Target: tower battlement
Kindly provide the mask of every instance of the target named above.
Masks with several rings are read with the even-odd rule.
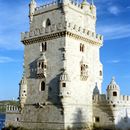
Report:
[[[63,34],[62,32],[69,32],[67,33],[71,35],[69,36],[74,36],[76,38],[82,39],[84,41],[90,40],[91,42],[91,40],[97,44],[102,45],[103,40],[103,36],[99,34],[96,34],[96,33],[81,27],[80,27],[73,23],[67,22],[64,23],[54,24],[48,27],[44,28],[36,28],[35,30],[28,32],[21,33],[21,41],[25,42],[30,39],[35,38],[41,37],[44,36],[44,37],[51,34],[54,36],[55,34],[58,38],[58,36],[61,37],[60,34],[56,34],[61,32],[62,35],[65,35],[66,33]]]
[[[93,16],[93,14],[96,18],[96,12],[94,11],[96,7],[93,5],[87,2],[86,5],[86,7],[83,7],[85,6],[81,3],[76,2],[72,1],[68,1],[67,6],[68,4],[70,8],[72,8],[81,13],[85,12],[83,11],[88,12],[86,13]],[[65,3],[54,1],[53,2],[46,4],[43,5],[35,8],[35,12],[34,15],[36,15],[40,13],[46,12],[46,11],[55,9],[56,8],[60,8],[65,5],[63,4]]]
[[[39,11],[45,9],[49,10],[47,9],[49,8],[56,5],[57,6],[58,6],[58,2],[57,1],[53,1],[53,2],[46,4],[40,6],[35,8],[35,11]]]
[[[121,95],[120,97],[120,101],[123,103],[129,103],[130,105],[130,96],[125,95]]]
[[[107,96],[104,94],[100,94],[102,95],[95,95],[93,98],[93,103],[96,104],[107,104],[105,105],[109,104],[113,104],[114,103],[115,104],[116,102],[117,106],[123,104],[121,105],[126,105],[124,104],[129,105],[130,105],[130,96],[124,95],[120,95],[118,100],[119,101],[115,102],[112,100],[107,99]]]

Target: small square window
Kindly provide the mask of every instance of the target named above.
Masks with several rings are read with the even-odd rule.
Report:
[[[100,122],[100,118],[99,117],[95,117],[95,122]]]
[[[113,92],[113,96],[117,96],[117,92]]]
[[[62,83],[62,87],[66,87],[66,83]]]

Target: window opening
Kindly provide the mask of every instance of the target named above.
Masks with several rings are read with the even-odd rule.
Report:
[[[80,46],[80,52],[84,52],[84,44],[81,43]]]
[[[66,83],[62,83],[62,87],[66,87]]]
[[[42,61],[42,70],[44,67],[44,63]]]
[[[102,71],[98,72],[100,73],[100,76],[102,76]]]
[[[50,19],[47,19],[46,23],[46,27],[47,27],[51,25]]]
[[[43,80],[41,83],[41,91],[45,91],[45,82]]]
[[[95,117],[95,122],[100,122],[100,118],[99,117]]]
[[[40,51],[43,52],[47,50],[47,42],[43,43],[41,43],[40,47]]]
[[[113,96],[117,96],[117,92],[113,92]]]

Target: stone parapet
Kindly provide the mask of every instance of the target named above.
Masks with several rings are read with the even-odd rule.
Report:
[[[120,97],[120,101],[123,103],[129,103],[130,105],[130,96],[125,95],[121,95]]]
[[[58,3],[57,1],[53,1],[53,2],[40,6],[35,8],[35,12],[34,15],[37,15],[43,13],[47,11],[52,10],[59,8],[61,8],[63,6],[68,6],[69,8],[73,8],[74,10],[78,12],[83,13],[85,12],[86,15],[90,15],[91,16],[96,17],[96,14],[94,10],[95,6],[90,4],[87,4],[87,8],[85,11],[82,5],[82,3],[80,3],[72,1],[68,2],[67,4],[63,3]]]
[[[130,105],[130,96],[122,95],[120,95],[119,100],[117,102],[113,102],[113,100],[111,100],[111,101],[107,99],[106,95],[96,95],[94,96],[93,97],[93,103],[95,104],[106,103],[113,104],[114,103],[118,104],[122,105],[120,104],[124,105],[127,104],[125,105]]]
[[[55,33],[69,32],[70,35],[77,38],[81,38],[82,40],[85,39],[85,38],[100,44],[101,46],[103,41],[103,36],[99,34],[95,34],[97,33],[91,31],[78,26],[75,24],[68,22],[63,23],[65,24],[60,23],[56,25],[54,24],[46,28],[37,28],[34,30],[29,32],[25,32],[21,33],[21,41],[23,42],[27,40],[39,37],[45,37],[51,34],[54,36],[56,35],[58,36],[60,35]]]
[[[51,8],[56,7],[58,6],[58,2],[54,1],[53,2],[40,6],[35,8],[35,14],[40,13],[42,10],[42,12],[48,10],[49,8],[53,9]]]
[[[102,103],[106,104],[107,101],[106,96],[107,95],[103,94],[101,95],[97,95],[93,96],[93,103],[96,104]]]

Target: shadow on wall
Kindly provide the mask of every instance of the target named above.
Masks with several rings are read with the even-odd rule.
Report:
[[[84,116],[82,115],[84,115],[81,109],[79,108],[74,116],[74,117],[73,121],[74,119],[73,126],[72,127],[68,127],[67,130],[91,130],[88,125],[87,122],[85,122]]]
[[[30,76],[28,77],[32,78],[36,78],[37,70],[37,58],[36,60],[31,63],[30,63],[29,67],[30,71]]]
[[[97,84],[96,85],[93,91],[93,122],[94,122],[93,124],[94,130],[101,130],[99,129],[108,130],[113,130],[115,129],[115,125],[114,121],[115,123],[114,115],[112,107],[113,107],[112,104],[112,102],[108,100],[107,101],[107,96],[104,94],[100,94],[98,89]]]
[[[59,108],[63,107],[61,105],[61,101],[59,95],[59,90],[60,92],[59,87],[59,83],[60,75],[62,74],[55,75],[55,79],[54,77],[47,85],[46,83],[46,90],[45,88],[47,96],[47,101],[48,101],[54,105],[58,108]],[[46,79],[43,72],[40,72],[42,73],[38,75],[37,73],[38,73],[37,69],[38,67],[37,65],[38,59],[34,60],[31,64],[30,62],[29,68],[30,66],[29,70],[30,68],[30,76],[28,77],[32,78],[30,79],[37,78],[41,80],[46,81]]]
[[[129,118],[126,111],[126,116],[125,117],[121,117],[120,119],[116,125],[117,130],[130,130],[130,116]]]
[[[116,118],[114,114],[114,113],[116,109],[116,105],[112,103],[114,102],[107,100],[107,99],[106,95],[102,94],[103,95],[96,95],[96,100],[99,100],[97,101],[94,100],[93,103],[94,101],[93,106],[93,117],[94,125],[93,123],[94,129],[95,130],[116,130],[116,127],[115,122]]]
[[[59,95],[59,90],[60,92],[59,87],[59,79],[61,74],[57,75],[56,76],[56,77],[52,79],[48,85],[48,101],[50,102],[58,108],[61,108],[61,101]]]
[[[117,124],[115,124],[113,128],[110,126],[105,127],[107,126],[96,126],[96,124],[93,128],[93,130],[130,130],[130,118],[127,118],[126,117],[122,118]]]
[[[95,103],[93,107],[94,123],[94,128],[92,129],[97,130],[130,130],[130,117],[128,116],[127,109],[119,106],[119,107],[115,104],[114,104],[111,102],[106,100],[105,102],[96,103],[96,106]]]

